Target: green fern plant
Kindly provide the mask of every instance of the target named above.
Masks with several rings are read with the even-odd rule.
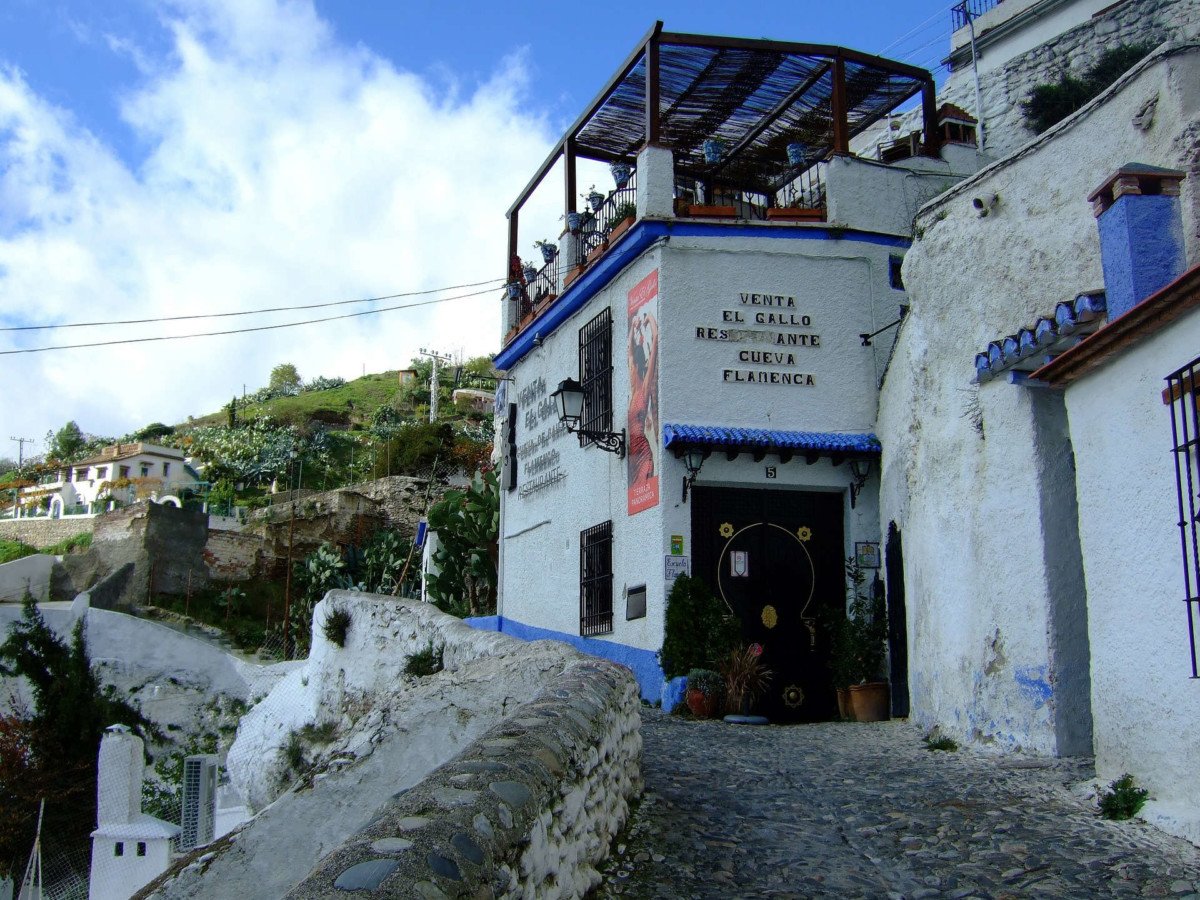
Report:
[[[1112,782],[1107,790],[1099,796],[1099,810],[1105,818],[1113,820],[1127,820],[1136,815],[1143,807],[1148,797],[1148,790],[1137,787],[1133,775],[1127,773]]]

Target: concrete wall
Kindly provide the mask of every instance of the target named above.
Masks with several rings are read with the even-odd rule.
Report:
[[[597,868],[628,816],[629,802],[641,791],[640,758],[636,686],[628,673],[606,662],[590,661],[571,665],[555,683],[413,788],[385,804],[371,824],[354,835],[287,896],[294,899],[330,897],[340,890],[373,886],[391,896],[511,896],[551,898],[580,898],[601,881]]]
[[[49,547],[80,534],[92,532],[96,518],[81,518],[56,519],[40,518],[10,519],[0,520],[0,540],[18,541],[39,549]]]
[[[1170,409],[1160,401],[1164,375],[1192,361],[1200,350],[1200,312],[1194,311],[1168,328],[1115,355],[1107,364],[1067,388],[1066,399],[1074,442],[1080,512],[1080,538],[1084,553],[1093,672],[1092,688],[1097,776],[1104,784],[1130,771],[1152,793],[1145,817],[1200,844],[1200,749],[1195,740],[1194,723],[1200,720],[1200,693],[1191,676],[1191,660],[1180,547]]]
[[[909,651],[913,717],[926,728],[936,724],[961,740],[1044,753],[1069,752],[1085,737],[1061,712],[1077,707],[1082,651],[1066,610],[1079,594],[1070,590],[1073,548],[1064,528],[1064,503],[1043,493],[1042,484],[1063,484],[1062,467],[1069,465],[1071,444],[1052,435],[1060,416],[1027,390],[1000,379],[974,387],[973,356],[993,340],[1016,332],[1076,293],[1103,286],[1097,231],[1086,197],[1108,174],[1129,160],[1196,171],[1197,98],[1193,86],[1200,81],[1200,48],[1189,45],[1148,61],[1096,102],[1016,154],[991,166],[923,208],[903,271],[913,308],[902,327],[881,394],[879,435],[884,447],[880,526],[895,521],[903,534],[905,578],[911,630]],[[1185,182],[1184,227],[1188,259],[1198,259],[1196,186]],[[987,218],[977,217],[970,198],[996,192],[1001,201]],[[1155,113],[1149,127],[1141,113],[1152,105]]]
[[[47,599],[49,592],[53,567],[60,557],[41,554],[35,554],[0,565],[0,602],[20,602],[28,590],[38,602]]]
[[[1115,5],[1108,0],[1005,0],[975,20],[974,28],[978,52],[978,68],[981,74],[995,70],[1011,60],[1068,31],[1086,23],[1095,13]],[[970,29],[963,27],[951,36],[951,51],[967,46],[969,55]],[[968,60],[963,69],[956,70],[958,77],[970,78],[971,67]],[[1134,2],[1125,5],[1138,5]]]

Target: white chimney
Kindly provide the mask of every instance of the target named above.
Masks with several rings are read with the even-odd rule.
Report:
[[[103,736],[99,754],[98,771],[97,826],[130,823],[138,819],[141,814],[141,798],[144,768],[143,741],[123,725],[114,725],[107,728]]]

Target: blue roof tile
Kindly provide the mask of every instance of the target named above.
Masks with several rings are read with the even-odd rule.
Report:
[[[838,452],[881,453],[881,444],[874,434],[772,430],[715,426],[698,426],[678,424],[667,424],[663,426],[664,447],[669,448],[678,445],[751,449],[757,448]]]
[[[1004,370],[1017,366],[1030,370],[1070,345],[1066,342],[1075,333],[1082,335],[1093,331],[1103,323],[1106,307],[1106,299],[1103,291],[1079,294],[1073,301],[1060,302],[1056,306],[1052,317],[1040,317],[1031,328],[1023,328],[1015,334],[990,342],[982,352],[975,354],[974,367],[979,381],[994,377]]]

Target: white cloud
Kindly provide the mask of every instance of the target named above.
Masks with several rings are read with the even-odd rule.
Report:
[[[435,86],[360,47],[339,45],[308,3],[277,0],[194,1],[165,7],[162,22],[173,37],[174,58],[139,63],[145,80],[122,104],[123,116],[149,154],[135,171],[80,126],[69,113],[37,96],[18,71],[0,68],[0,324],[126,319],[347,299],[502,277],[506,235],[504,211],[546,153],[553,137],[546,119],[530,111],[526,58],[514,54],[482,85]],[[217,409],[233,393],[263,385],[275,363],[293,361],[305,378],[399,368],[424,344],[476,354],[494,351],[498,345],[500,289],[481,298],[309,327],[228,337],[0,357],[0,432],[39,437],[71,418],[93,433],[121,433],[155,420],[172,421]],[[51,332],[0,332],[0,349],[207,330],[266,322],[250,317],[114,329],[62,329]],[[550,189],[542,215],[527,217],[554,225]],[[134,43],[109,36],[110,46],[127,53]]]

